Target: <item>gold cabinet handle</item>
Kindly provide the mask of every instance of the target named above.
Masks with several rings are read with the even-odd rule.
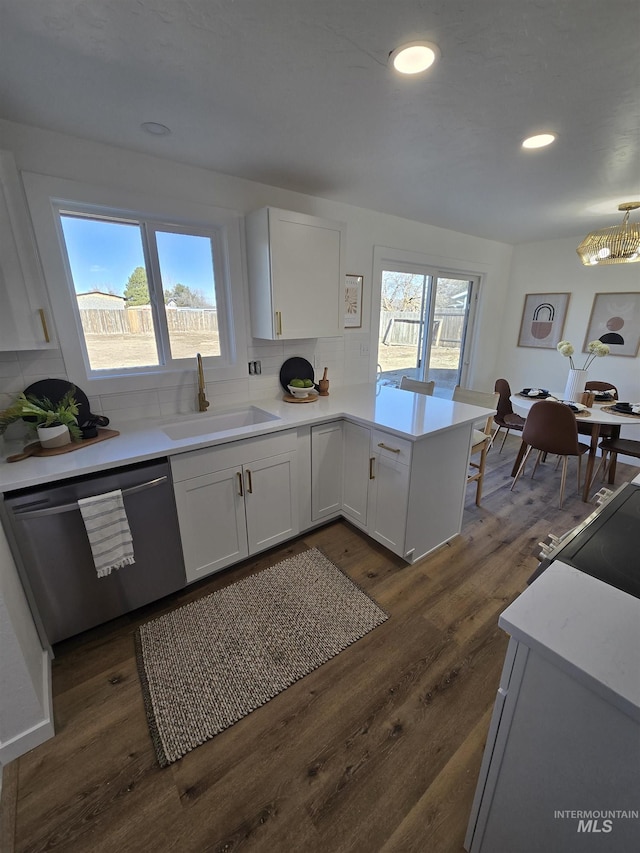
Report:
[[[244,495],[242,473],[238,471],[236,475],[238,479],[238,486],[239,490],[238,494],[242,497]]]
[[[375,479],[374,467],[375,461],[375,457],[370,457],[369,464],[369,479],[371,480]]]
[[[282,333],[282,311],[275,311],[276,325],[276,335],[281,337]]]
[[[247,481],[247,491],[248,495],[253,493],[252,486],[252,477],[250,469],[246,469]]]
[[[46,320],[44,309],[40,308],[38,311],[43,331],[45,342],[50,343],[50,337]]]
[[[388,451],[399,454],[402,451],[398,448],[394,448],[387,445],[382,442],[380,442],[377,446]]]

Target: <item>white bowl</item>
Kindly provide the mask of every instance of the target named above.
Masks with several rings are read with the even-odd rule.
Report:
[[[291,395],[297,398],[305,398],[314,391],[313,387],[302,388],[289,385],[288,384],[288,388]]]

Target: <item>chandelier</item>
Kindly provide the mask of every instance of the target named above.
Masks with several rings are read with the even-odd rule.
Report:
[[[640,202],[629,202],[618,205],[618,209],[626,212],[620,225],[597,230],[588,234],[576,250],[583,264],[588,266],[621,263],[628,263],[640,261],[640,223],[629,223],[630,211],[640,207]]]

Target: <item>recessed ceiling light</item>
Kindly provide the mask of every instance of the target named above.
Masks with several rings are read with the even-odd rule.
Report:
[[[430,67],[439,56],[439,48],[434,44],[426,42],[412,42],[401,46],[392,51],[389,56],[389,60],[397,71],[403,74],[416,74],[424,71]]]
[[[150,134],[159,136],[163,136],[171,134],[171,129],[165,125],[160,123],[154,122],[145,122],[140,125],[143,130]]]
[[[556,140],[556,134],[552,133],[543,133],[526,138],[522,143],[522,147],[526,149],[535,149],[548,146]]]

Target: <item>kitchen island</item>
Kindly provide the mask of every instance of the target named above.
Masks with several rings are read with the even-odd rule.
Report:
[[[521,853],[536,853],[541,850],[561,850],[570,853],[588,850],[604,853],[637,849],[640,839],[640,669],[637,662],[640,645],[640,599],[556,559],[501,615],[498,623],[511,637],[496,700],[464,846],[471,853],[517,850]]]

